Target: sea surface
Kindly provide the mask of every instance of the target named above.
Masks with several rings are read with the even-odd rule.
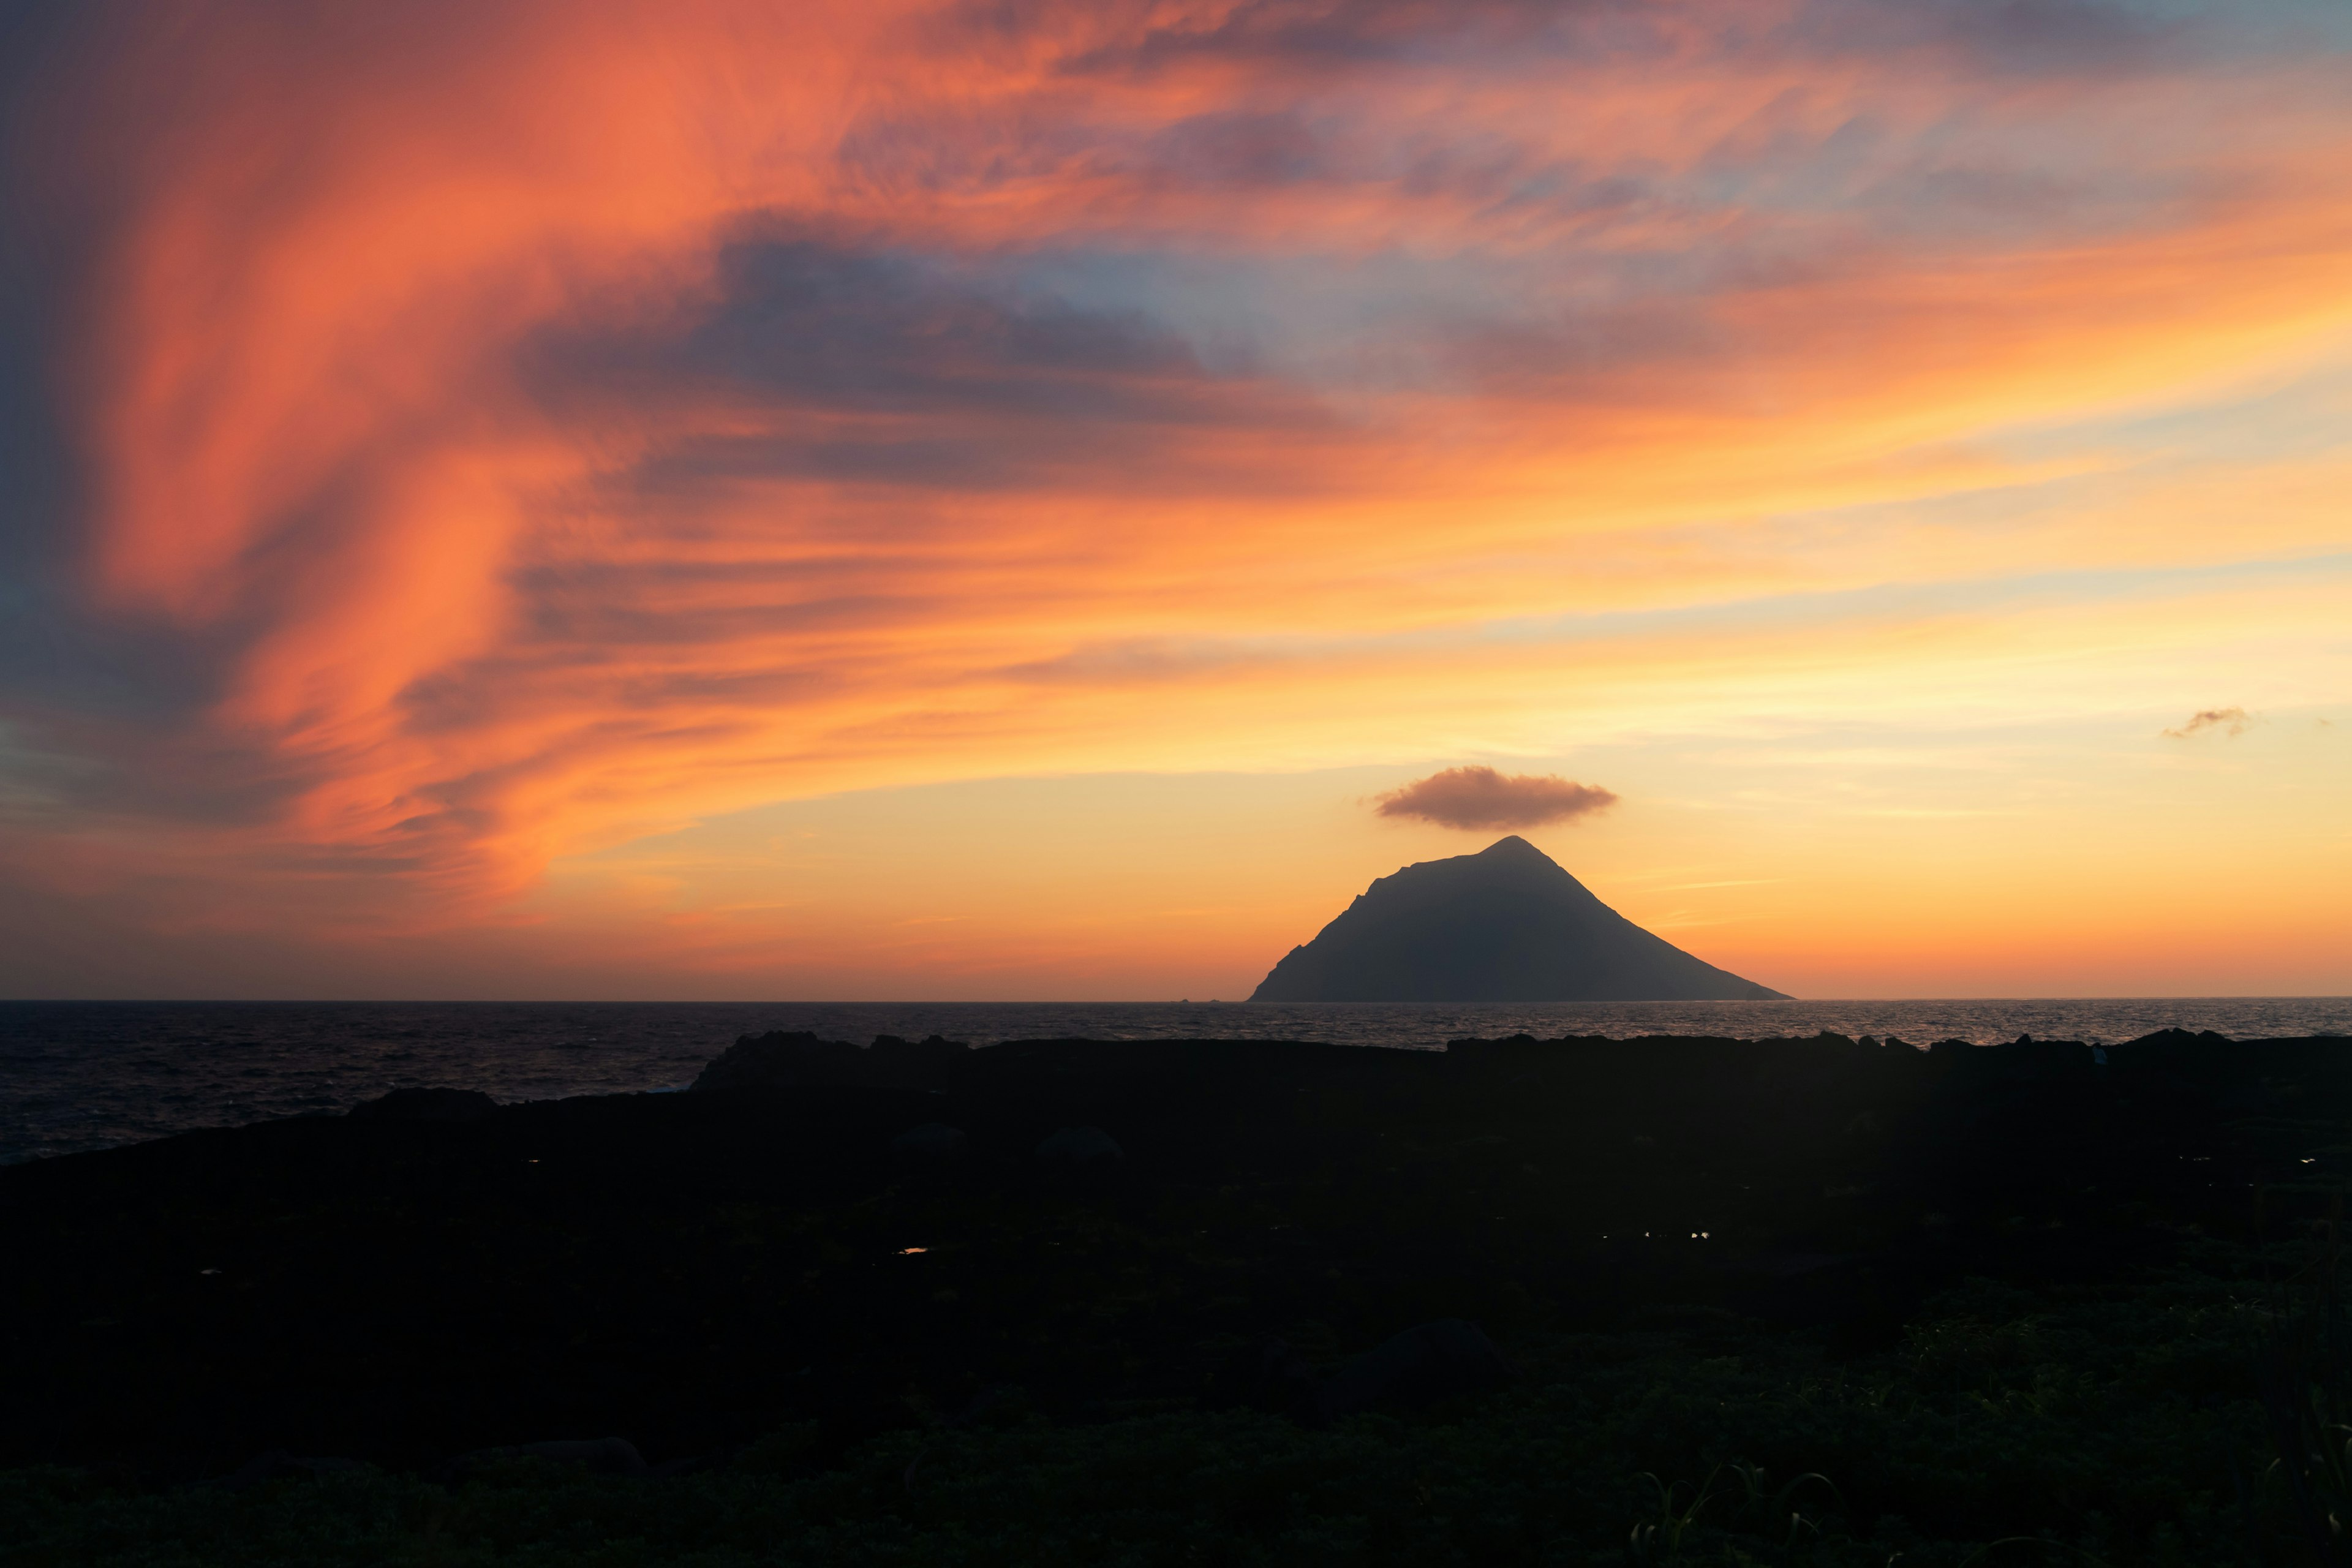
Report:
[[[501,1101],[680,1089],[739,1036],[783,1028],[865,1042],[882,1033],[915,1038],[935,1033],[979,1045],[1040,1037],[1296,1039],[1391,1048],[1435,1049],[1464,1037],[1688,1034],[1754,1038],[1836,1033],[1991,1044],[2021,1035],[2115,1044],[2170,1026],[2249,1038],[2352,1034],[2352,998],[2280,998],[1765,1002],[1497,1005],[585,1003],[0,1003],[0,1163],[117,1145],[192,1130],[308,1114],[333,1114],[400,1086],[480,1089]]]

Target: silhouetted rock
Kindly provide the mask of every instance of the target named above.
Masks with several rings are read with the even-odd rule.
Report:
[[[1919,1304],[1971,1279],[2126,1295],[2145,1271],[2326,1223],[2352,1112],[2352,1040],[2163,1040],[2090,1048],[2006,1043],[1899,1050],[1838,1037],[1459,1040],[1443,1053],[1277,1041],[1024,1042],[958,1055],[947,1093],[819,1087],[775,1094],[607,1094],[507,1105],[471,1126],[294,1117],[0,1168],[11,1289],[1,1291],[0,1394],[0,1465],[117,1465],[163,1482],[224,1477],[266,1450],[344,1455],[404,1473],[519,1436],[624,1432],[650,1458],[731,1455],[784,1424],[807,1429],[778,1463],[816,1469],[997,1383],[1030,1388],[1039,1412],[1082,1412],[1095,1400],[1205,1400],[1314,1415],[1325,1383],[1334,1412],[1477,1388],[1482,1352],[1433,1327],[1334,1376],[1339,1349],[1363,1350],[1436,1312],[1473,1317],[1496,1339],[1691,1322],[1700,1348],[1741,1320],[1829,1336],[1839,1354],[1897,1347]],[[936,1121],[970,1136],[961,1163],[929,1167],[892,1153],[894,1137]],[[264,1474],[317,1473],[281,1455]]]
[[[1784,994],[1714,967],[1622,919],[1535,847],[1514,835],[1475,855],[1414,864],[1376,882],[1311,942],[1283,957],[1252,995],[1256,1002],[1536,1002],[1581,1000],[1784,1000]]]
[[[1323,1418],[1331,1419],[1381,1407],[1409,1408],[1486,1392],[1512,1378],[1513,1369],[1482,1330],[1462,1319],[1444,1319],[1409,1329],[1347,1363],[1317,1392],[1316,1410]]]
[[[890,1152],[898,1158],[924,1163],[943,1163],[961,1158],[968,1147],[968,1137],[961,1129],[932,1121],[898,1134],[890,1142]]]
[[[2095,1065],[2089,1047],[2081,1041],[2042,1040],[2024,1036],[2007,1044],[1981,1047],[1961,1047],[1953,1053],[1959,1080],[2016,1084],[2049,1082],[2087,1072]]]
[[[230,1474],[213,1480],[208,1485],[229,1491],[241,1491],[273,1479],[313,1479],[323,1474],[362,1468],[362,1461],[346,1458],[301,1458],[281,1449],[265,1452]]]
[[[878,1036],[871,1047],[861,1048],[847,1041],[825,1041],[807,1031],[743,1037],[703,1069],[691,1087],[696,1090],[795,1088],[819,1086],[943,1089],[954,1063],[968,1055],[970,1047],[935,1035],[915,1043],[895,1036]]]
[[[1314,1408],[1317,1391],[1316,1376],[1307,1359],[1282,1337],[1270,1336],[1229,1352],[1216,1373],[1213,1388],[1213,1402],[1224,1405],[1245,1405],[1287,1415],[1310,1413]]]
[[[1124,1158],[1124,1151],[1118,1143],[1097,1126],[1076,1126],[1059,1129],[1041,1142],[1035,1152],[1038,1160],[1077,1167],[1099,1163],[1114,1164]]]
[[[477,1450],[453,1458],[431,1472],[431,1479],[446,1482],[462,1479],[467,1473],[492,1461],[522,1458],[539,1458],[562,1464],[578,1465],[595,1474],[642,1477],[652,1471],[635,1447],[625,1438],[607,1437],[599,1439],[549,1440]]]
[[[2217,1110],[2226,1112],[2263,1113],[2278,1111],[2291,1104],[2294,1097],[2264,1083],[2245,1085],[2223,1096],[2217,1101]]]
[[[377,1099],[353,1107],[347,1114],[355,1119],[394,1121],[467,1122],[487,1119],[498,1107],[487,1092],[446,1088],[411,1088],[394,1090]]]
[[[860,1049],[849,1041],[824,1041],[810,1031],[778,1032],[758,1037],[744,1036],[699,1072],[690,1088],[696,1091],[793,1088],[807,1085],[851,1083],[861,1077]]]
[[[2135,1039],[2127,1044],[2134,1046],[2161,1046],[2226,1045],[2231,1043],[2228,1038],[2210,1030],[2193,1033],[2176,1027],[2169,1027]]]
[[[879,1071],[886,1084],[890,1087],[943,1089],[956,1066],[970,1056],[971,1046],[933,1034],[919,1041],[908,1041],[895,1036],[877,1036],[867,1051],[867,1060]]]

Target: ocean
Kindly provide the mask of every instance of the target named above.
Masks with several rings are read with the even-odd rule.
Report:
[[[1037,1037],[1297,1039],[1378,1047],[1434,1049],[1462,1037],[1686,1034],[1748,1037],[1809,1036],[1821,1031],[1990,1044],[2027,1035],[2113,1044],[2172,1026],[2246,1038],[2352,1034],[2352,997],[1480,1005],[1256,1005],[1234,1003],[122,1003],[0,1002],[0,1164],[106,1147],[203,1128],[339,1111],[397,1087],[435,1085],[482,1089],[501,1101],[679,1089],[740,1035],[802,1029],[863,1043],[882,1033],[918,1037],[935,1033],[977,1045]]]

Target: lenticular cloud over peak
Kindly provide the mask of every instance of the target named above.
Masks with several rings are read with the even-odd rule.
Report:
[[[1521,774],[1507,775],[1489,766],[1473,765],[1446,769],[1376,798],[1378,816],[1417,818],[1465,831],[1531,827],[1586,816],[1614,805],[1619,797],[1611,791],[1551,775]]]

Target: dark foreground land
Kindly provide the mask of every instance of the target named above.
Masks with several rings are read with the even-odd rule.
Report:
[[[1327,1563],[2315,1564],[2345,1562],[2352,1344],[2335,1295],[2335,1222],[2352,1151],[2352,1041],[2238,1042],[2168,1034],[2105,1053],[2063,1042],[1928,1050],[1843,1039],[1462,1042],[1445,1055],[1256,1043],[1033,1043],[908,1057],[895,1089],[715,1072],[693,1093],[258,1125],[0,1170],[0,1562],[10,1563]],[[1041,1158],[1040,1143],[1071,1127],[1106,1131],[1117,1156]],[[552,1455],[485,1449],[608,1437]]]

